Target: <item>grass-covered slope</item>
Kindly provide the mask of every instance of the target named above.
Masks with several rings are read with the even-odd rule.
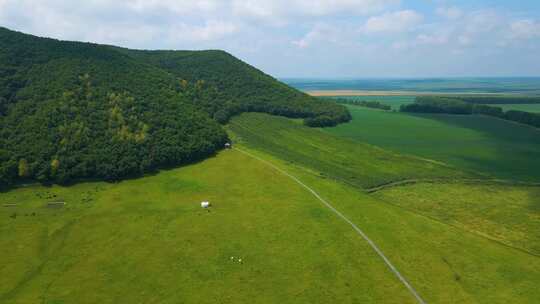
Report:
[[[317,174],[321,174],[361,188],[375,187],[383,184],[410,179],[429,179],[438,178],[449,179],[466,177],[470,175],[442,164],[386,151],[377,147],[344,139],[330,135],[318,129],[307,128],[297,121],[258,113],[246,113],[232,119],[228,127],[232,132],[234,139],[250,147],[265,151],[280,158],[297,163],[310,169]]]
[[[141,52],[100,45],[41,38],[0,28],[0,187],[21,181],[33,180],[64,183],[83,178],[117,179],[149,172],[161,167],[183,164],[206,157],[221,148],[227,139],[226,134],[218,123],[224,121],[231,115],[244,111],[261,111],[334,124],[349,118],[347,109],[335,104],[322,103],[284,85],[223,52]],[[168,62],[169,54],[188,55],[188,59],[171,67],[156,62]]]

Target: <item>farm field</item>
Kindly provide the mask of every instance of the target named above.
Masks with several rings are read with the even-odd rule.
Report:
[[[484,116],[436,115],[425,114],[417,115],[389,112],[352,106],[348,106],[354,119],[349,123],[340,125],[334,128],[325,128],[324,132],[347,139],[355,140],[359,142],[372,144],[395,152],[418,156],[443,162],[465,170],[489,174],[494,177],[505,179],[515,179],[527,181],[540,181],[540,162],[537,157],[540,153],[540,130],[529,127]]]
[[[389,188],[375,193],[374,196],[395,205],[464,229],[471,232],[486,236],[511,246],[519,248],[540,256],[540,202],[540,186],[515,186],[494,183],[489,184],[427,183],[419,183],[419,184]]]
[[[236,116],[227,127],[232,131],[234,140],[243,143],[252,148],[261,150],[282,159],[299,164],[310,169],[313,173],[327,176],[355,186],[362,189],[374,187],[384,184],[409,179],[429,179],[438,178],[451,179],[455,178],[478,177],[438,163],[410,156],[405,156],[383,150],[374,146],[336,137],[319,130],[305,127],[298,121],[257,113],[250,113]]]
[[[492,106],[497,107],[501,107],[504,111],[513,110],[525,111],[526,112],[540,113],[540,104],[494,104]]]
[[[116,303],[120,301],[154,303],[272,303],[292,300],[302,303],[414,303],[414,299],[361,238],[349,226],[318,202],[312,195],[289,178],[254,159],[232,149],[198,164],[116,184],[86,183],[70,187],[28,187],[0,194],[0,201],[20,204],[15,209],[2,208],[0,212],[0,247],[11,249],[3,253],[4,262],[0,267],[0,303]],[[295,175],[331,202],[370,236],[428,303],[533,303],[540,295],[535,283],[540,279],[540,259],[522,252],[415,214],[385,203],[343,184],[311,174],[302,167],[257,151],[251,151]],[[43,205],[50,199],[67,201],[65,208],[48,208]],[[207,199],[214,204],[210,212],[201,209],[198,203]]]

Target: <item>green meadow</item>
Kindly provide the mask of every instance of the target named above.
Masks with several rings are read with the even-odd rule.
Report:
[[[369,143],[396,152],[436,160],[470,172],[486,173],[494,177],[506,179],[515,179],[527,181],[540,181],[540,162],[537,157],[540,153],[540,130],[518,124],[484,116],[458,115],[434,115],[428,114],[414,115],[376,110],[353,106],[348,106],[354,118],[350,123],[340,125],[334,128],[323,129],[327,134],[363,143]]]
[[[0,265],[0,303],[20,304],[33,303],[277,303],[415,303],[415,299],[362,238],[352,228],[294,180],[257,159],[234,149],[224,151],[202,162],[119,183],[88,182],[66,187],[29,186],[0,193],[0,245],[3,261]],[[285,170],[313,189],[366,233],[428,303],[535,303],[540,296],[540,257],[530,253],[538,250],[538,214],[537,187],[463,186],[460,181],[483,176],[463,172],[453,167],[416,157],[406,156],[306,127],[296,120],[251,113],[235,117],[227,127],[237,149],[245,150]],[[403,179],[432,179],[445,182],[437,185],[425,184],[387,188],[374,194],[366,194],[361,189]],[[208,211],[200,207],[201,201],[210,201],[212,206]],[[66,202],[65,206],[48,206],[47,202]]]
[[[261,163],[235,151],[225,151],[214,158],[192,166],[162,172],[156,175],[115,184],[87,183],[69,187],[31,187],[0,194],[0,202],[19,204],[14,208],[1,208],[0,213],[0,248],[4,248],[0,267],[0,303],[270,303],[295,301],[301,303],[328,303],[334,301],[345,303],[413,303],[412,298],[365,243],[346,225],[319,204],[310,194],[291,180]],[[53,198],[68,203],[64,208],[48,208],[45,204]],[[202,209],[199,202],[208,200],[213,204],[209,212]]]
[[[233,150],[222,152],[214,158],[194,165],[116,184],[86,183],[68,187],[33,187],[17,189],[0,195],[1,201],[19,205],[1,210],[1,248],[6,248],[0,268],[0,302],[5,303],[263,303],[289,302],[308,303],[414,303],[414,299],[354,230],[322,205],[308,192],[291,179],[259,161]],[[540,295],[536,284],[540,279],[540,259],[473,234],[463,234],[461,230],[385,203],[344,184],[312,174],[302,167],[257,151],[251,151],[292,173],[318,192],[366,232],[379,246],[428,303],[533,303]],[[62,208],[48,208],[45,204],[52,199],[68,203]],[[199,202],[208,199],[213,205],[209,212],[201,209]]]

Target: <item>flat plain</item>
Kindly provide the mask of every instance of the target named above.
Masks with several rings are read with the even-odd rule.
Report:
[[[323,130],[332,135],[359,142],[372,144],[394,152],[436,160],[470,172],[484,173],[496,178],[529,181],[540,181],[540,162],[536,159],[540,152],[540,130],[530,127],[493,118],[483,116],[463,115],[432,115],[428,114],[414,115],[377,110],[354,106],[348,106],[354,118],[350,123],[343,124],[335,128],[328,128]]]

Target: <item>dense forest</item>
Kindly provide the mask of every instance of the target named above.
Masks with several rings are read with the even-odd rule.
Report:
[[[333,99],[336,103],[341,104],[345,104],[358,106],[370,108],[379,109],[389,111],[393,108],[389,105],[384,104],[378,101],[357,100],[344,98],[335,98],[337,99]]]
[[[486,115],[520,123],[540,128],[540,114],[521,111],[512,110],[504,112],[502,108],[483,104],[466,102],[460,99],[431,96],[422,96],[416,98],[415,103],[402,105],[400,109],[401,112],[418,113],[452,114],[470,115],[475,114]]]
[[[196,102],[196,107],[201,107],[214,118],[221,123],[227,122],[231,116],[244,112],[262,112],[295,118],[304,118],[307,125],[320,127],[331,126],[351,120],[350,115],[346,108],[331,102],[321,101],[286,85],[267,75],[227,53],[219,50],[201,51],[146,51],[118,49],[122,52],[141,61],[160,68],[189,83],[195,83],[203,89],[198,91],[201,95],[191,99]]]
[[[306,124],[312,126],[330,126],[351,119],[346,107],[310,97],[281,83],[224,52],[218,51],[187,52],[179,51],[136,51],[87,43],[68,42],[32,36],[0,28],[0,189],[18,182],[31,181],[66,183],[85,178],[113,180],[140,175],[160,168],[188,163],[207,157],[223,147],[228,138],[220,123],[225,123],[231,116],[241,112],[254,111],[305,119]]]

